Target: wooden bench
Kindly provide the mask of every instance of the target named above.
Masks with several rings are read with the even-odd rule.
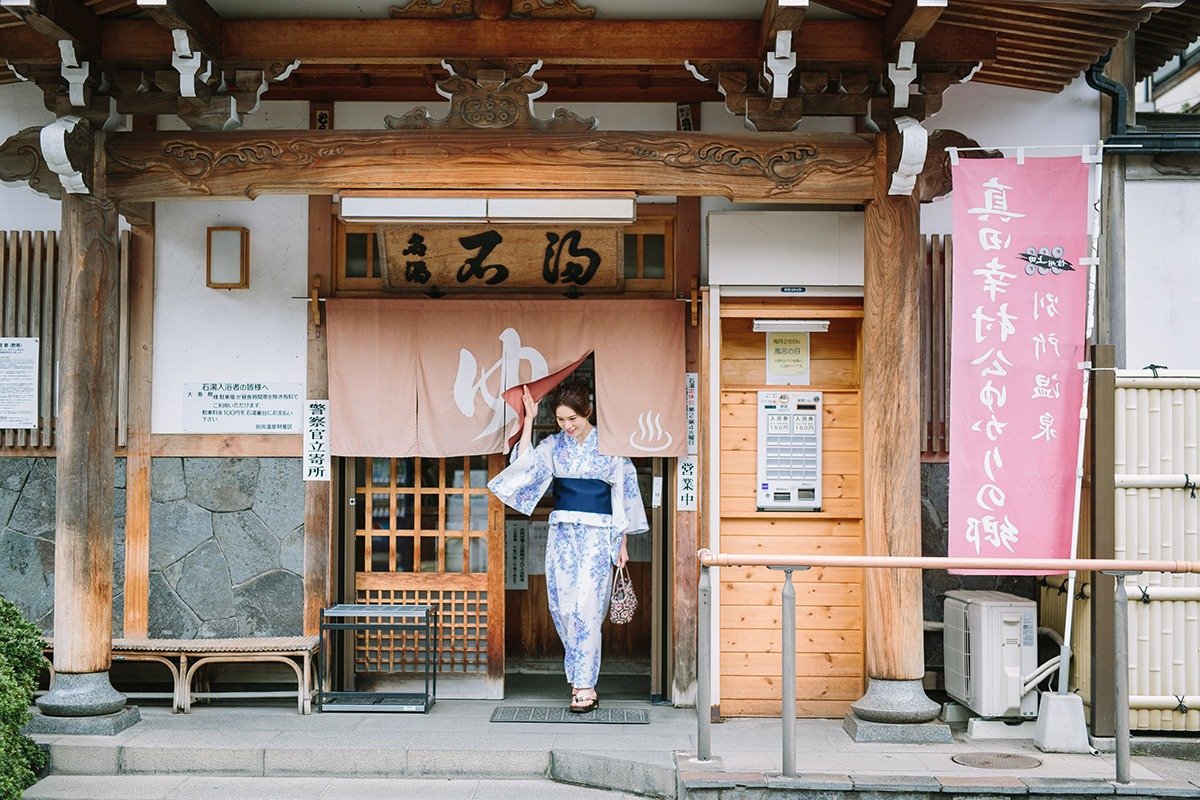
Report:
[[[295,672],[298,686],[295,693],[300,714],[310,714],[313,689],[313,658],[320,639],[316,636],[270,637],[207,639],[143,639],[119,638],[112,641],[112,656],[114,660],[158,662],[164,664],[171,673],[174,689],[172,695],[173,711],[188,713],[193,699],[214,697],[237,698],[292,697],[292,691],[257,690],[215,692],[211,691],[193,692],[191,687],[198,670],[210,663],[249,663],[274,662],[286,664]],[[55,675],[51,667],[51,683]]]

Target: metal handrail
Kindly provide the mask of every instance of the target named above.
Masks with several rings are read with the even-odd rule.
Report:
[[[781,671],[783,692],[782,725],[782,755],[783,775],[795,777],[795,596],[791,573],[815,567],[845,567],[871,569],[931,569],[1052,572],[1091,571],[1114,576],[1116,604],[1113,617],[1116,702],[1116,782],[1126,785],[1130,780],[1130,745],[1128,671],[1128,596],[1124,579],[1143,572],[1187,573],[1200,574],[1200,561],[1167,560],[1015,558],[999,559],[910,556],[768,555],[714,553],[702,548],[698,553],[701,571],[698,587],[697,725],[698,761],[711,761],[711,671],[711,568],[720,566],[765,567],[784,571]]]

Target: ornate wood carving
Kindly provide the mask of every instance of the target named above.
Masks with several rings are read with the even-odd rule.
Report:
[[[403,6],[395,5],[389,7],[389,16],[398,19],[427,19],[472,18],[489,20],[517,18],[592,19],[595,14],[595,9],[578,6],[573,0],[412,0]]]
[[[608,132],[584,134],[454,130],[442,131],[368,132],[323,131],[206,133],[125,133],[107,139],[107,192],[125,201],[194,196],[256,196],[260,194],[328,194],[348,189],[489,189],[499,185],[518,190],[632,190],[647,194],[688,195],[719,195],[741,200],[768,199],[820,202],[862,202],[872,191],[873,142],[852,134],[812,134],[804,135]]]
[[[951,192],[952,187],[948,147],[974,148],[979,146],[977,142],[961,133],[953,130],[935,130],[930,133],[928,147],[923,168],[917,180],[916,193],[921,202],[930,202]],[[1000,151],[994,150],[962,152],[960,157],[989,158],[999,158],[1003,155]]]
[[[537,118],[533,112],[533,100],[545,93],[547,85],[530,77],[542,64],[538,61],[519,77],[507,81],[505,70],[474,65],[471,69],[474,79],[458,74],[450,64],[446,64],[452,77],[437,83],[439,93],[450,98],[451,106],[448,116],[442,119],[433,119],[425,107],[418,107],[400,117],[389,115],[385,117],[386,128],[397,130],[504,129],[567,132],[584,132],[594,130],[598,123],[596,118],[582,118],[563,108],[555,109],[550,119]]]
[[[34,190],[53,199],[59,199],[62,194],[62,187],[57,175],[47,164],[41,152],[40,137],[41,127],[29,127],[13,135],[0,145],[0,180],[14,182],[25,182]]]
[[[896,120],[895,133],[890,138],[888,150],[891,177],[888,191],[889,195],[911,195],[914,189],[925,162],[929,141],[929,134],[916,119],[901,117]]]

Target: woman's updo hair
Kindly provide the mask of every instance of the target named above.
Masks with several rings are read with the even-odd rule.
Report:
[[[556,411],[559,406],[567,406],[581,416],[590,416],[592,409],[589,386],[581,379],[573,376],[566,379],[551,391],[549,398],[552,410]]]

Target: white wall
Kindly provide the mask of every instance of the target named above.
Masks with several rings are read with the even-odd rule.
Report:
[[[1058,94],[1031,91],[971,82],[952,86],[945,92],[942,109],[923,124],[928,130],[947,129],[958,131],[975,140],[984,148],[1023,145],[1074,145],[1097,144],[1101,135],[1099,117],[1099,95],[1080,78]],[[922,207],[922,230],[926,233],[951,233],[951,200],[948,196]],[[1048,150],[1043,154],[1059,156],[1067,154],[1066,150]],[[1039,151],[1030,151],[1029,158],[1037,155]]]
[[[1200,181],[1156,181],[1129,181],[1126,185],[1126,366],[1135,369],[1153,363],[1177,369],[1200,369],[1200,255]]]
[[[0,183],[0,230],[59,230],[61,223],[61,214],[59,202],[33,191],[24,183]],[[54,116],[43,106],[43,95],[36,85],[28,83],[0,85],[0,143],[26,127],[42,126],[54,121]]]
[[[304,295],[307,275],[308,201],[306,197],[264,196],[252,201],[192,201],[158,202],[156,213],[156,234],[152,408],[153,433],[182,433],[183,383],[201,381],[270,381],[306,384],[306,302],[291,299]],[[250,229],[250,288],[245,290],[216,290],[205,287],[206,229],[211,226],[241,226]]]

